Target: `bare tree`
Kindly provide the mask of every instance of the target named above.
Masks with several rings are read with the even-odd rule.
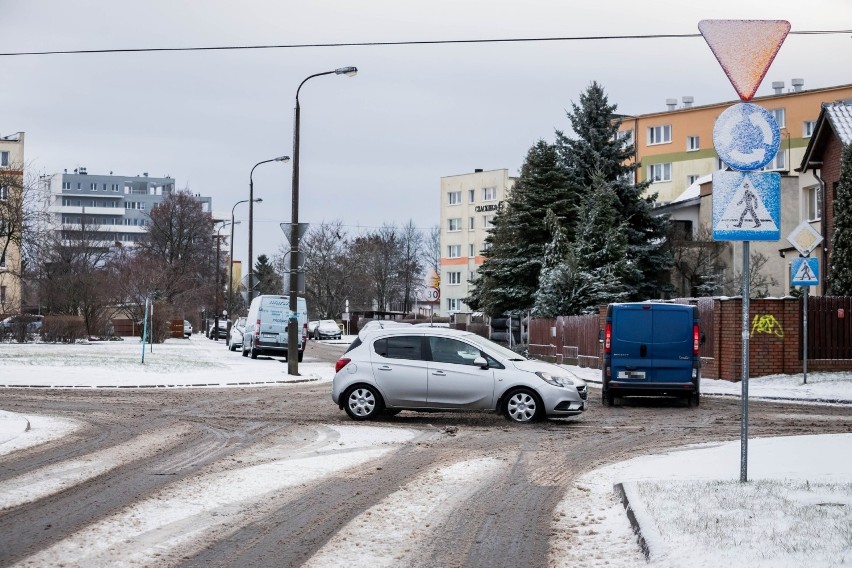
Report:
[[[335,220],[330,222],[323,222],[317,226],[312,226],[306,235],[300,241],[300,246],[305,256],[305,294],[310,312],[316,317],[322,319],[340,317],[350,290],[349,285],[350,281],[347,263],[349,243],[341,221]],[[282,267],[284,253],[290,251],[282,246],[276,259],[276,265]]]
[[[352,256],[356,259],[361,273],[366,279],[366,284],[371,293],[372,299],[377,310],[388,311],[396,303],[400,303],[402,298],[402,291],[399,278],[402,238],[396,226],[384,224],[379,230],[357,238],[353,241]]]
[[[441,241],[440,243],[441,227],[435,224],[429,231],[424,240],[423,249],[423,255],[424,269],[432,271],[435,281],[432,285],[437,286],[440,282],[441,266],[440,268],[441,250]]]
[[[691,297],[710,296],[721,293],[724,282],[722,276],[731,253],[730,243],[712,240],[712,231],[702,224],[693,235],[687,234],[681,227],[673,226],[668,239],[673,257],[672,283],[681,297]]]
[[[408,224],[402,227],[400,233],[401,241],[399,249],[400,256],[399,263],[399,275],[402,294],[402,312],[409,313],[412,309],[415,294],[423,287],[422,271],[423,267],[421,260],[423,254],[423,238],[420,232],[414,225],[413,221],[409,220]]]

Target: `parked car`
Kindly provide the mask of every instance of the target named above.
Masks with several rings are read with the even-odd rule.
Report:
[[[615,398],[634,395],[671,396],[685,398],[688,405],[700,404],[700,370],[701,364],[699,350],[704,337],[700,334],[698,307],[689,305],[648,302],[610,304],[607,309],[606,322],[603,332],[604,356],[602,375],[602,402],[613,407]]]
[[[390,320],[372,320],[361,326],[359,332],[378,329],[388,329],[402,327],[412,327],[412,324]]]
[[[240,317],[232,325],[226,343],[229,350],[234,352],[239,346],[241,349],[243,342],[243,338],[246,321],[246,317]]]
[[[6,318],[0,322],[0,327],[6,332],[15,332],[24,329],[26,333],[39,333],[42,327],[44,316],[40,315],[22,314],[13,316]]]
[[[341,337],[341,330],[337,323],[333,320],[321,320],[315,332],[315,337],[320,340],[325,339],[330,339],[339,340]]]
[[[428,327],[445,328],[449,328],[451,324],[444,322],[422,322],[420,323],[412,324],[416,327]]]
[[[213,332],[216,325],[216,321],[212,319],[206,334],[209,339],[214,339],[218,336],[219,339],[226,339],[228,336],[228,320],[225,318],[219,318],[218,323],[218,333]]]
[[[319,320],[315,320],[313,321],[309,321],[307,325],[307,333],[309,338],[313,339],[317,339],[316,330],[319,324]]]
[[[450,329],[409,326],[360,332],[347,351],[337,362],[332,391],[332,400],[354,420],[373,419],[383,414],[395,414],[402,410],[441,411],[454,410],[490,410],[504,413],[509,420],[520,423],[528,423],[547,416],[562,417],[581,415],[586,409],[588,393],[587,384],[560,367],[548,363],[527,359],[512,351],[473,333]]]
[[[188,320],[184,320],[183,325],[183,333],[185,338],[187,338],[191,337],[193,331],[192,326],[192,325]]]

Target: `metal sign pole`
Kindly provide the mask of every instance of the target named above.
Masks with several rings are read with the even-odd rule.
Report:
[[[750,251],[750,241],[743,241],[742,299],[742,378],[741,383],[742,391],[741,395],[742,403],[741,426],[741,457],[740,482],[747,482],[748,440],[748,389],[749,367],[749,321],[750,299],[749,261]]]
[[[803,306],[803,370],[804,384],[807,384],[807,372],[808,350],[808,297],[809,287],[804,285]]]

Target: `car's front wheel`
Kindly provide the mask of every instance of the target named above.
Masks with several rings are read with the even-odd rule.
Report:
[[[381,397],[378,393],[375,388],[367,385],[359,385],[348,389],[345,399],[345,409],[350,418],[360,421],[374,419],[383,409],[383,403]]]
[[[543,414],[543,406],[538,396],[532,390],[526,389],[517,389],[509,394],[506,400],[504,409],[507,418],[512,421],[520,423],[529,423],[540,419]]]

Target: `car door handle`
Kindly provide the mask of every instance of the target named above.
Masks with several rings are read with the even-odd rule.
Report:
[[[431,374],[438,376],[446,376],[446,373],[443,371],[438,370],[440,371],[433,371],[433,373]]]
[[[387,371],[393,370],[391,369],[393,368],[387,365],[382,365],[384,366],[378,367],[378,370]]]

